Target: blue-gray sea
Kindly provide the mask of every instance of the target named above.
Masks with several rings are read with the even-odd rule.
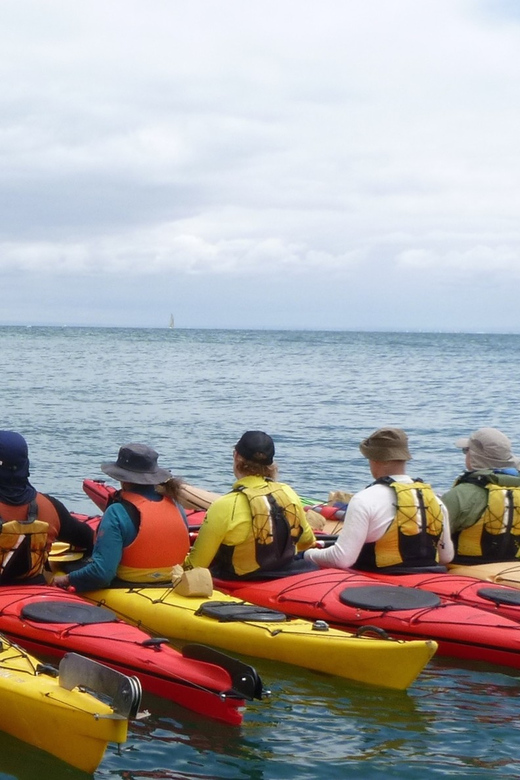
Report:
[[[358,490],[370,481],[367,465],[358,450],[359,441],[382,424],[402,427],[408,431],[413,458],[409,472],[430,481],[442,493],[462,469],[463,459],[453,440],[483,426],[498,427],[509,435],[520,454],[520,335],[121,329],[0,327],[0,428],[20,431],[30,444],[31,480],[39,490],[57,495],[71,510],[96,513],[82,490],[83,477],[101,478],[100,462],[115,458],[120,445],[134,441],[150,444],[160,452],[160,463],[188,481],[211,490],[225,491],[232,482],[232,450],[237,439],[247,429],[264,429],[275,438],[280,476],[304,495],[325,499],[330,489]],[[152,716],[133,725],[122,752],[111,746],[94,777],[98,780],[161,778],[172,780],[300,780],[348,778],[520,778],[520,674],[503,668],[437,658],[405,693],[392,692],[261,660],[253,661],[273,693],[270,699],[248,705],[242,727],[222,726],[156,699],[144,700]],[[85,776],[5,735],[0,735],[0,778],[65,780]]]

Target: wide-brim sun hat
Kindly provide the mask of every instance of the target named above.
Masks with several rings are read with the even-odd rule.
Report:
[[[158,453],[152,448],[146,445],[135,443],[131,443],[121,447],[116,461],[101,463],[101,470],[109,476],[121,482],[127,482],[135,484],[152,485],[160,484],[169,480],[172,476],[170,471],[159,467],[157,463]]]
[[[407,461],[413,459],[408,448],[408,438],[404,430],[390,427],[386,427],[377,430],[361,442],[359,448],[364,457],[370,460],[382,462],[393,461]]]
[[[482,468],[506,468],[511,467],[518,468],[520,464],[520,459],[513,454],[511,440],[497,428],[484,427],[474,432],[468,437],[456,439],[455,446],[461,449],[469,451],[471,467],[475,469]]]

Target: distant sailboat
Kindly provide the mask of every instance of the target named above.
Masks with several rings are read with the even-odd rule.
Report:
[[[169,328],[172,329],[174,328],[174,318],[173,314],[170,314],[170,317]]]

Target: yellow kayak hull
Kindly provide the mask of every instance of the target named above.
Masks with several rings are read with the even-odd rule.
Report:
[[[219,622],[215,619],[197,613],[200,607],[209,601],[243,604],[240,600],[214,590],[212,599],[180,596],[170,587],[135,587],[129,589],[123,588],[104,589],[82,595],[94,604],[107,606],[126,621],[140,626],[151,633],[172,639],[208,644],[245,655],[279,661],[369,684],[395,689],[404,690],[415,680],[436,651],[438,645],[433,641],[401,641],[371,636],[359,636],[335,629],[316,630],[310,621],[296,619],[283,622],[264,622],[248,620],[237,622]]]
[[[85,772],[93,773],[101,761],[108,743],[113,742],[121,743],[126,741],[128,722],[125,718],[114,719],[111,707],[88,693],[75,688],[69,691],[60,686],[58,678],[39,673],[40,661],[1,637],[0,642],[0,730],[53,755],[65,762]]]

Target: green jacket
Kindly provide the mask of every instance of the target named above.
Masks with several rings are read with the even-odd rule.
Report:
[[[475,524],[486,509],[488,498],[488,492],[484,487],[468,482],[458,482],[469,474],[473,477],[484,476],[494,483],[506,487],[520,487],[520,473],[518,476],[497,472],[491,469],[483,469],[470,472],[465,472],[455,481],[454,486],[440,498],[448,510],[450,522],[450,530],[452,535]]]

